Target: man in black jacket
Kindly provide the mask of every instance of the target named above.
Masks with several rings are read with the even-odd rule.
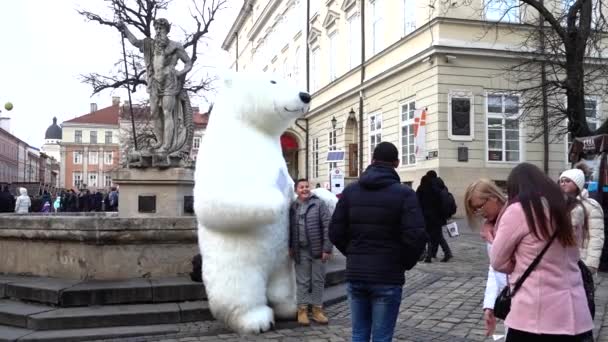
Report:
[[[346,188],[335,209],[329,231],[330,240],[347,259],[346,274],[351,312],[353,341],[369,341],[371,336],[377,341],[391,341],[401,301],[402,288],[405,281],[404,272],[416,264],[424,248],[427,238],[423,216],[414,191],[401,183],[395,168],[399,165],[398,150],[392,143],[382,142],[374,149],[372,163],[361,176],[359,181]]]
[[[436,171],[430,170],[426,175],[422,177],[421,183],[416,192],[419,203],[422,209],[426,225],[426,229],[430,240],[426,257],[424,261],[428,263],[432,262],[432,258],[436,258],[439,246],[442,248],[444,255],[442,262],[448,262],[453,256],[451,250],[443,235],[443,227],[449,218],[445,212],[444,207],[450,199],[446,196],[449,192],[442,179],[438,177]]]

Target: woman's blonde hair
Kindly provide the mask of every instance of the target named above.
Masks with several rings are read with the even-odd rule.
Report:
[[[477,227],[480,223],[480,221],[475,214],[475,208],[472,207],[471,202],[472,197],[476,194],[481,200],[487,200],[491,198],[495,198],[503,204],[506,203],[506,197],[501,189],[491,180],[482,178],[470,184],[465,191],[464,202],[467,219],[471,227]]]

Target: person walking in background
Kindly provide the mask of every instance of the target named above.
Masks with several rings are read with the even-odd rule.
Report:
[[[53,204],[54,212],[59,212],[62,206],[61,199],[62,201],[62,196],[58,195],[57,196]]]
[[[290,223],[289,246],[290,256],[294,259],[295,263],[297,290],[297,302],[298,306],[297,321],[302,325],[309,325],[308,306],[312,304],[312,320],[321,324],[327,324],[328,320],[323,310],[323,294],[325,282],[325,264],[330,259],[333,247],[328,236],[330,217],[330,211],[326,204],[315,195],[311,193],[308,179],[298,179],[295,184],[297,199],[290,208]]]
[[[506,202],[505,196],[495,183],[487,179],[480,179],[470,184],[465,192],[464,201],[466,214],[469,225],[473,228],[480,228],[481,237],[487,244],[487,250],[489,255],[494,236],[494,230],[496,221]],[[499,293],[506,285],[506,274],[495,271],[490,265],[489,267],[483,303],[484,320],[486,328],[486,336],[492,336],[495,332],[497,321],[494,315],[494,304]]]
[[[110,208],[109,207],[109,211],[117,211],[119,199],[119,194],[116,188],[114,187],[112,187],[110,192],[108,196]]]
[[[4,185],[1,192],[0,193],[0,212],[14,212],[15,203],[15,199],[14,197],[10,192],[8,185]]]
[[[20,189],[19,187],[20,196],[18,196],[15,205],[15,212],[18,214],[27,214],[29,211],[32,203],[31,202],[30,198],[27,193],[27,189],[22,187]]]
[[[41,198],[42,207],[44,208],[45,203],[49,202],[49,207],[52,201],[51,195],[49,194],[47,190],[45,190]]]
[[[512,294],[511,307],[505,321],[509,328],[505,342],[582,341],[592,341],[593,322],[588,304],[581,274],[578,265],[579,253],[577,243],[582,227],[573,227],[570,218],[570,208],[559,186],[533,164],[521,163],[512,170],[507,181],[507,191],[509,202],[498,220],[495,237],[490,252],[491,265],[496,270],[507,274],[511,290],[536,258],[540,258],[538,263],[527,276],[516,293]]]
[[[399,176],[395,170],[399,163],[397,148],[392,143],[382,142],[377,145],[373,152],[372,162],[361,176],[359,180],[345,188],[333,214],[329,235],[332,242],[347,259],[346,268],[347,291],[351,314],[352,328],[352,342],[366,342],[372,340],[376,342],[391,341],[400,307],[403,287],[405,281],[404,272],[415,266],[427,241],[423,216],[414,192],[408,186],[401,184]]]
[[[584,207],[589,229],[588,238],[579,241],[581,259],[593,274],[597,272],[604,243],[605,238],[604,233],[604,214],[601,205],[596,201],[589,197],[588,191],[584,188],[585,182],[585,176],[583,171],[579,169],[570,169],[565,171],[560,175],[559,182],[561,188],[563,192],[581,201]]]
[[[424,262],[428,263],[432,262],[432,258],[436,256],[440,245],[444,255],[442,262],[448,262],[453,256],[451,250],[443,235],[443,226],[446,225],[447,221],[456,210],[454,200],[444,183],[437,175],[436,171],[430,170],[426,175],[422,177],[421,183],[416,192],[417,197],[423,212],[427,232],[430,238],[430,241]]]

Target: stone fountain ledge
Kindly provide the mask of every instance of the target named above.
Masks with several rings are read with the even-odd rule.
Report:
[[[121,218],[114,214],[104,215],[80,215],[76,216],[58,215],[0,215],[0,239],[7,239],[81,242],[100,245],[113,244],[171,243],[197,243],[196,219],[192,217],[165,217],[143,218]]]
[[[191,260],[198,252],[196,221],[194,217],[175,217],[123,218],[112,213],[91,215],[25,215],[3,214],[0,218],[0,273],[52,277],[68,279],[91,279],[110,280],[129,279],[141,277],[168,277],[188,275],[192,270]]]

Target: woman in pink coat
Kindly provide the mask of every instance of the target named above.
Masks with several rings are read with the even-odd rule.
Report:
[[[571,225],[568,205],[557,184],[543,174],[541,170],[529,163],[522,163],[513,169],[508,177],[507,186],[509,202],[498,221],[495,239],[490,252],[491,265],[495,270],[508,274],[508,282],[511,288],[547,244],[552,243],[539,263],[512,298],[511,310],[506,319],[505,323],[509,328],[506,341],[552,341],[592,341],[593,323],[587,302],[581,275],[577,263],[579,259],[579,251],[577,245],[577,228]],[[550,242],[554,233],[556,238]]]

